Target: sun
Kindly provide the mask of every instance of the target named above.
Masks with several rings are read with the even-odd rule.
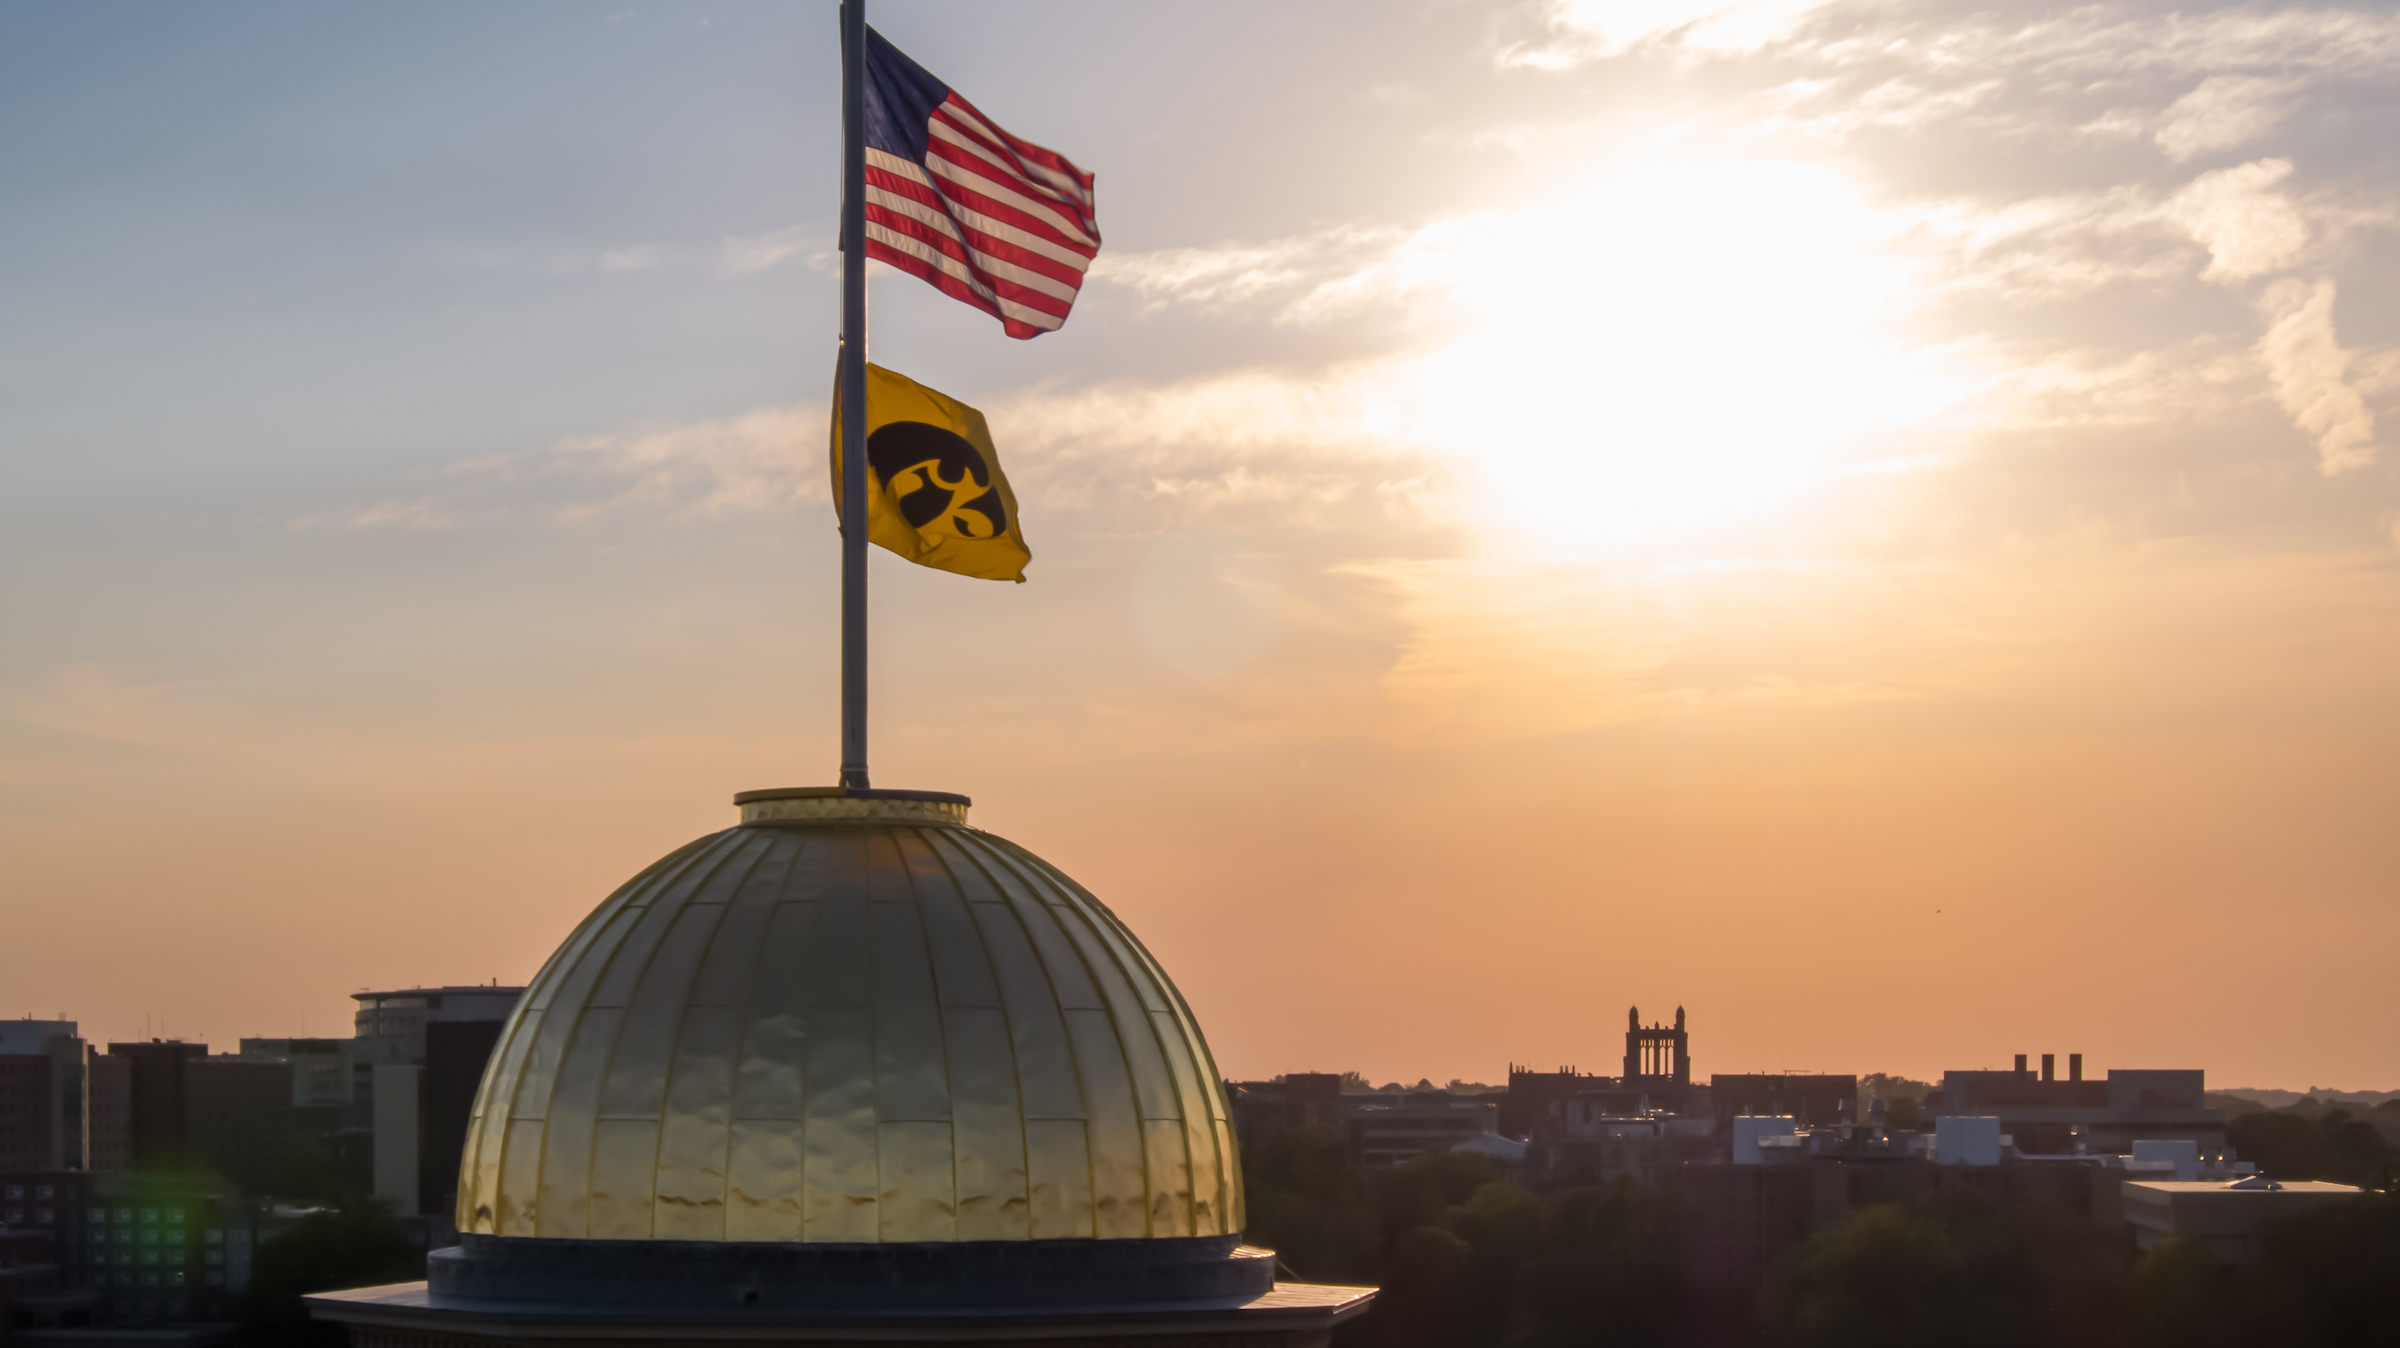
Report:
[[[1897,330],[1918,280],[1910,262],[1890,246],[1894,228],[1846,177],[1824,166],[1787,162],[1711,162],[1661,153],[1597,164],[1554,200],[1462,229],[1433,264],[1464,315],[1455,338],[1409,363],[1400,381],[1422,437],[1461,458],[1485,525],[1553,554],[1654,544],[1778,510],[1857,459],[1878,435],[1929,415],[1953,397],[1940,374]]]

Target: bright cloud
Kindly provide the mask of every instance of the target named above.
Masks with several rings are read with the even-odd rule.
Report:
[[[1554,0],[1545,16],[1546,34],[1539,40],[1511,44],[1503,53],[1503,64],[1553,70],[1619,56],[1652,42],[1710,55],[1752,52],[1791,36],[1811,15],[1830,6],[1831,0]]]
[[[2309,283],[2287,279],[2267,289],[2260,308],[2271,324],[2257,347],[2281,405],[2318,448],[2321,472],[2331,475],[2366,466],[2376,459],[2373,418],[2361,394],[2347,379],[2352,357],[2337,342],[2333,318],[2335,283],[2322,279]]]
[[[2205,174],[2195,180],[2168,205],[2168,213],[2211,253],[2211,264],[2202,275],[2208,280],[2239,281],[2286,269],[2297,260],[2310,239],[2307,224],[2292,201],[2274,188],[2290,176],[2294,165],[2287,159],[2267,159]]]

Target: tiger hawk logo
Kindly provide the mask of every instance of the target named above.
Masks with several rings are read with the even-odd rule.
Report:
[[[911,526],[924,534],[946,533],[972,540],[994,539],[1008,529],[1007,511],[980,453],[965,438],[946,428],[922,422],[902,421],[883,424],[868,437],[868,462],[888,496]]]

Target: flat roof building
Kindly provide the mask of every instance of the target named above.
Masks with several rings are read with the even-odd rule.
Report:
[[[2019,1054],[2012,1070],[1947,1071],[1939,1089],[1925,1098],[1922,1117],[1929,1123],[1945,1115],[1994,1116],[2018,1152],[2025,1154],[2126,1153],[2137,1140],[2191,1138],[2203,1152],[2221,1151],[2225,1140],[2225,1115],[2205,1105],[2205,1072],[2198,1069],[2112,1069],[2104,1080],[2084,1080],[2081,1054],[2069,1055],[2065,1079],[2058,1078],[2054,1055],[2042,1054],[2039,1075],[2028,1069],[2028,1056]]]
[[[1407,1092],[1395,1101],[1389,1095],[1378,1097],[1383,1103],[1365,1105],[1350,1114],[1346,1125],[1353,1153],[1369,1166],[1394,1166],[1449,1151],[1458,1145],[1497,1131],[1499,1112],[1497,1104],[1440,1092]]]
[[[2358,1198],[2364,1191],[2355,1186],[2315,1181],[2278,1181],[2256,1175],[2228,1182],[2192,1181],[2125,1181],[2122,1187],[2122,1215],[2140,1248],[2146,1251],[2171,1238],[2199,1241],[2220,1262],[2243,1263],[2256,1258],[2260,1231],[2267,1222],[2295,1212]]]
[[[0,1169],[83,1168],[89,1164],[89,1092],[87,1084],[88,1045],[80,1038],[76,1021],[0,1021]]]
[[[355,1043],[359,1062],[374,1064],[401,1063],[423,1064],[427,1054],[427,1025],[437,1022],[499,1022],[507,1020],[524,991],[522,987],[491,985],[433,987],[383,991],[360,991],[352,996],[360,1004],[355,1016]]]

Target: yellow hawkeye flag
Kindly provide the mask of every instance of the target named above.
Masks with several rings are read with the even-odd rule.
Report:
[[[1019,529],[1016,499],[1000,467],[983,414],[952,398],[871,363],[866,366],[867,491],[866,514],[868,540],[918,564],[981,578],[1022,582],[1030,554]],[[837,377],[830,457],[837,520],[843,505],[842,411]]]

